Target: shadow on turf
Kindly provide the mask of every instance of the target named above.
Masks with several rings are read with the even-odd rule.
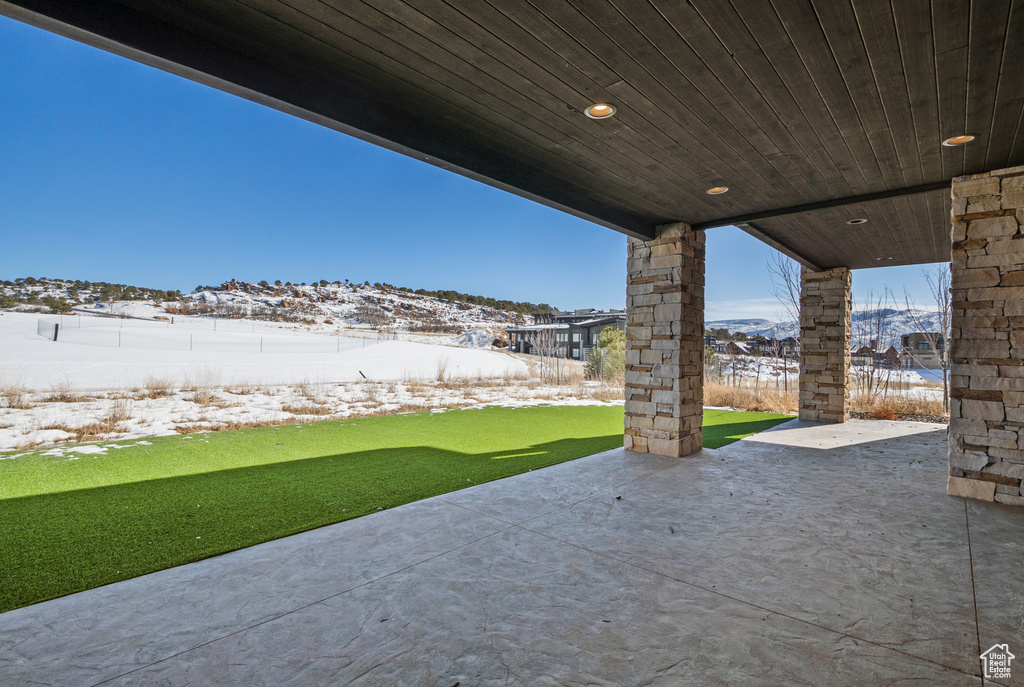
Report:
[[[0,567],[0,612],[194,561],[493,480],[620,447],[621,434],[583,439],[565,439],[510,451],[467,454],[424,446],[371,450],[49,494],[1,500],[0,551],[4,552],[5,564]]]
[[[468,454],[425,446],[382,449],[323,456],[183,476],[0,500],[0,551],[4,551],[5,565],[0,566],[0,612],[191,562],[449,492],[620,447],[622,434],[582,439],[564,439],[513,450]],[[718,448],[743,436],[767,429],[786,420],[775,419],[714,425],[705,428],[705,448]]]
[[[795,418],[790,416],[782,419],[775,418],[753,421],[746,421],[705,426],[703,432],[703,448],[716,449],[750,435],[759,433]]]

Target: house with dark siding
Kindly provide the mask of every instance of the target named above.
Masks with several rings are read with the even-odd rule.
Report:
[[[626,319],[625,311],[599,311],[592,309],[582,309],[567,313],[558,312],[536,315],[533,325],[519,324],[507,330],[510,351],[520,353],[561,357],[585,361],[589,356],[590,351],[597,342],[601,331],[609,326],[624,331]]]

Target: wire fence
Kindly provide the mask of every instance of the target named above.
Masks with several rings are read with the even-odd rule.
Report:
[[[117,348],[206,352],[273,353],[305,354],[336,353],[373,346],[383,341],[395,339],[395,333],[376,333],[368,337],[351,337],[324,335],[301,332],[294,333],[263,330],[249,323],[213,323],[191,320],[180,324],[134,320],[69,316],[65,317],[38,319],[36,334],[53,342]]]
[[[37,321],[37,334],[52,341],[56,341],[58,338],[60,326],[60,321],[46,320],[41,319]]]

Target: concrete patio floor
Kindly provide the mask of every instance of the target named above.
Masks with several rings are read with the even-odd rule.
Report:
[[[217,557],[0,615],[0,685],[431,685],[769,685],[982,684],[979,651],[1000,642],[1021,657],[1012,679],[983,684],[1024,684],[1024,510],[945,496],[945,429],[931,424],[855,421],[836,427],[791,422],[724,448],[680,460],[616,450],[461,491]]]

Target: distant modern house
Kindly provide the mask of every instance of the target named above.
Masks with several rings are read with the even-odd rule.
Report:
[[[527,354],[544,355],[582,360],[587,360],[590,351],[597,342],[601,331],[608,327],[625,330],[626,315],[624,311],[599,311],[592,309],[581,309],[568,313],[558,312],[536,315],[534,325],[520,324],[507,330],[510,351]]]
[[[945,339],[943,335],[937,332],[913,332],[901,337],[901,357],[904,367],[912,369],[936,369],[942,367],[942,359],[945,354]]]

